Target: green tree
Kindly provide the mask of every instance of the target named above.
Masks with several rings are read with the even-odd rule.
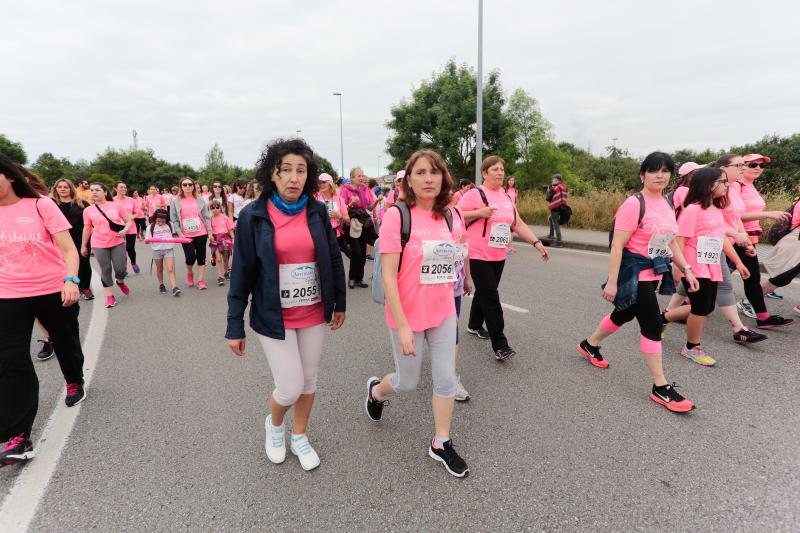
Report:
[[[13,141],[3,134],[0,134],[0,152],[4,154],[8,157],[15,163],[19,165],[25,165],[27,162],[27,155],[21,143],[15,142]]]
[[[387,141],[387,151],[393,159],[389,168],[403,168],[406,161],[414,151],[423,148],[434,149],[443,156],[451,172],[456,179],[473,175],[476,137],[476,90],[477,84],[475,72],[466,65],[457,66],[451,59],[440,73],[435,73],[430,80],[423,81],[419,87],[413,91],[409,101],[403,101],[391,109],[391,118],[386,125],[394,132]],[[513,130],[509,119],[503,111],[505,99],[498,71],[489,73],[483,92],[483,153],[502,155],[508,161],[516,161],[516,149]]]
[[[335,178],[338,176],[338,172],[329,160],[321,156],[317,155],[317,163],[320,173],[327,173]]]
[[[108,174],[100,173],[93,173],[88,177],[89,183],[101,183],[107,186],[110,190],[113,189],[117,180],[112,176]]]
[[[539,176],[538,164],[532,158],[537,151],[541,153],[543,149],[552,154],[556,153],[552,146],[543,144],[552,140],[552,124],[543,117],[536,99],[530,96],[522,89],[516,89],[509,98],[506,113],[510,122],[520,159],[514,171],[518,186],[524,187],[537,180]],[[551,166],[559,166],[550,161]],[[539,147],[534,148],[538,143]]]
[[[32,166],[33,171],[41,177],[48,186],[52,185],[56,180],[67,177],[68,171],[71,167],[70,162],[65,158],[57,158],[52,153],[46,152],[39,156]]]
[[[209,184],[215,181],[219,181],[229,184],[236,178],[234,170],[226,163],[223,150],[216,142],[209,150],[205,157],[205,164],[200,170],[200,179],[203,184]]]

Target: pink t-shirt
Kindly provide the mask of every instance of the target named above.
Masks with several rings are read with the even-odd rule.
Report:
[[[341,216],[347,215],[347,207],[342,201],[340,193],[338,189],[330,199],[325,199],[321,193],[317,193],[316,198],[317,200],[325,205],[328,211],[330,218],[331,226],[335,229],[337,229],[337,237],[340,233],[338,230],[341,224],[340,219],[337,219],[330,216],[333,211],[338,211]]]
[[[452,201],[454,205],[457,205],[460,200],[463,196],[463,194],[461,190],[459,190],[454,193]]]
[[[83,211],[83,215],[84,225],[92,227],[91,240],[91,248],[112,248],[125,242],[124,238],[118,235],[118,232],[111,230],[108,222],[104,216],[98,211],[97,202]],[[124,217],[130,214],[121,203],[107,201],[99,207],[112,222],[125,225]]]
[[[647,257],[671,257],[672,253],[668,247],[669,243],[673,240],[678,228],[674,212],[664,198],[649,198],[645,196],[645,211],[641,223],[637,228],[640,205],[639,200],[634,196],[629,196],[618,209],[615,215],[615,229],[633,233],[624,247],[632,252]],[[657,281],[661,279],[662,275],[656,275],[653,269],[640,270],[639,281]]]
[[[200,214],[200,210],[197,201],[194,197],[180,198],[180,214],[183,236],[189,238],[203,235],[207,235],[207,230],[204,222]]]
[[[502,188],[493,191],[481,185],[490,206],[497,207],[489,219],[476,219],[468,226],[467,231],[469,239],[469,258],[487,261],[502,261],[506,259],[508,252],[507,245],[503,245],[503,238],[507,238],[508,243],[510,243],[516,212],[512,200]],[[457,205],[462,214],[485,207],[477,187],[466,192]]]
[[[50,236],[62,231],[68,231],[71,226],[56,204],[49,198],[23,198],[14,204],[0,207],[0,298],[4,299],[33,297],[60,292],[63,286],[63,279],[66,275],[66,266],[60,250]]]
[[[135,205],[134,218],[145,218],[145,215],[143,209],[144,202],[143,198],[139,197],[140,198],[133,198]]]
[[[283,214],[269,202],[267,202],[267,213],[275,228],[275,253],[277,265],[282,265],[312,263],[316,263],[316,255],[313,241],[308,226],[306,209],[293,216]],[[285,328],[292,329],[311,327],[325,322],[323,303],[283,308],[282,313]]]
[[[164,201],[166,206],[171,206],[172,202],[175,197],[176,196],[170,193],[166,193],[168,194],[162,194],[162,197]]]
[[[683,204],[689,192],[689,188],[685,186],[680,186],[674,191],[673,198],[673,205],[678,212],[683,208]]]
[[[791,222],[791,228],[793,229],[799,226],[800,226],[800,205],[795,205]],[[797,203],[800,204],[800,202]]]
[[[728,196],[729,202],[725,209],[723,209],[723,216],[725,221],[726,229],[739,233],[740,230],[739,224],[741,221],[741,216],[745,211],[745,205],[740,194],[740,190],[739,185],[731,184],[728,189]],[[731,243],[735,243],[735,239],[731,237],[727,237]]]
[[[754,186],[746,184],[743,182],[738,182],[738,185],[733,188],[740,188],[740,193],[745,209],[745,213],[755,213],[762,212],[767,204]],[[760,220],[744,221],[744,229],[748,232],[761,232]]]
[[[712,205],[705,210],[698,203],[693,203],[683,209],[678,218],[678,231],[677,235],[686,238],[684,253],[685,258],[692,267],[692,271],[697,278],[706,278],[712,281],[723,281],[720,264],[724,239],[725,222],[722,210]],[[709,262],[709,257],[717,257],[716,261]],[[700,242],[700,252],[698,255],[698,242]]]
[[[200,193],[201,198],[202,198],[206,201],[208,201],[212,194],[211,192]]]
[[[516,205],[518,196],[518,192],[516,188],[511,188],[506,191],[506,192],[510,198],[511,198],[514,205]]]
[[[221,234],[229,234],[227,233],[236,228],[233,222],[228,216],[223,214],[219,214],[211,217],[212,234],[216,236],[216,235]]]
[[[454,246],[455,242],[453,233],[448,230],[447,223],[443,217],[434,219],[432,212],[416,207],[410,209],[411,217],[411,234],[402,256],[402,262],[397,276],[400,299],[405,316],[412,331],[418,332],[437,327],[456,311],[453,296],[454,282],[422,284],[424,251],[426,246],[433,251],[435,247],[433,243],[440,242]],[[398,208],[390,208],[385,214],[380,230],[380,254],[398,253],[401,251],[400,215]],[[393,329],[397,328],[386,303],[385,310],[387,325]],[[428,246],[423,242],[428,240]]]
[[[118,204],[123,205],[128,214],[132,215],[135,219],[136,203],[133,198],[127,196],[123,199],[115,198],[113,202]],[[135,224],[131,224],[130,228],[128,229],[127,234],[137,234],[137,229]]]
[[[146,201],[149,216],[154,216],[156,209],[165,209],[166,211],[167,204],[164,199],[159,193],[155,195],[147,195],[144,199],[145,203]]]

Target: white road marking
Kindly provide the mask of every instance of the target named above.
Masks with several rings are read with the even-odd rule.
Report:
[[[59,395],[56,405],[41,433],[34,441],[35,458],[23,466],[0,509],[0,531],[5,532],[27,531],[34,517],[39,504],[45,493],[83,404],[68,408],[64,403],[64,395]],[[104,337],[108,316],[108,312],[104,305],[104,291],[96,270],[93,274],[92,288],[96,295],[88,329],[83,343],[85,373],[84,378],[88,400],[92,393],[88,388],[98,360]]]
[[[529,313],[529,310],[501,302],[501,306],[506,309],[520,313]],[[472,296],[470,295],[464,295],[464,298],[472,298]]]

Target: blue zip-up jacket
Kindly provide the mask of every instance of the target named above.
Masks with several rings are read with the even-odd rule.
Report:
[[[250,326],[259,334],[276,339],[286,339],[279,291],[278,268],[275,253],[275,228],[268,215],[265,194],[242,209],[237,220],[234,254],[228,297],[227,329],[225,335],[227,339],[245,339],[244,312],[250,298]],[[344,312],[346,308],[345,272],[338,244],[325,207],[322,203],[309,199],[306,211],[308,225],[315,249],[325,320],[330,323],[334,312]]]
[[[652,259],[639,254],[633,253],[624,247],[617,282],[618,291],[614,301],[615,308],[620,311],[627,309],[636,304],[638,296],[638,276],[640,271],[652,268],[656,274],[664,274],[670,272],[670,259],[659,257]],[[602,284],[603,289],[607,282]]]

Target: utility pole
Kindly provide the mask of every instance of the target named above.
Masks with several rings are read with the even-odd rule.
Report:
[[[340,139],[341,161],[341,177],[345,177],[344,169],[343,146],[343,131],[342,98],[342,92],[336,92],[332,94],[339,97],[340,124]]]
[[[482,57],[483,47],[483,0],[478,0],[479,11],[478,18],[478,52],[477,75],[477,94],[476,125],[476,143],[475,166],[475,181],[478,186],[482,183],[482,178],[480,169],[482,162],[482,125],[483,103],[483,81],[482,77],[483,67],[483,61]]]
[[[136,130],[134,129],[133,131],[132,129],[133,148],[134,150],[138,150],[138,134]]]

